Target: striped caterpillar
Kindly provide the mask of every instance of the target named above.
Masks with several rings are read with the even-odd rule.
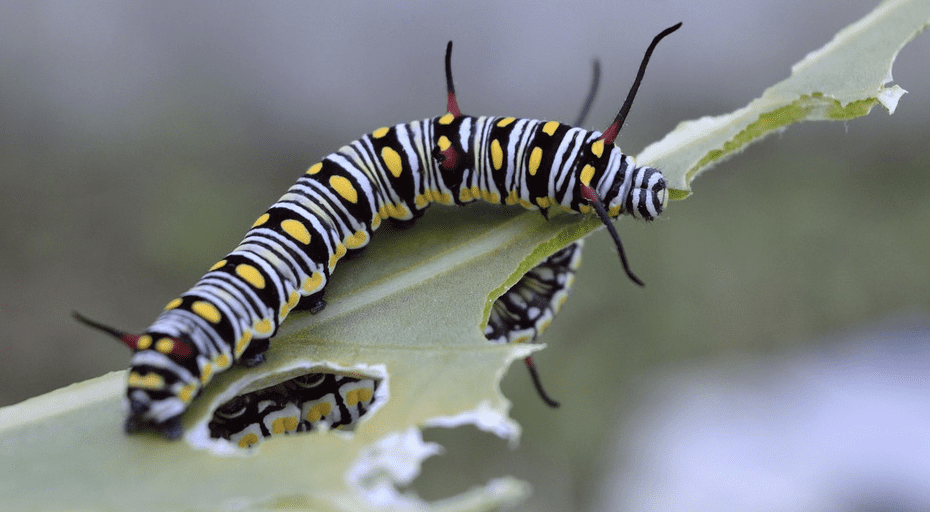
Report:
[[[275,385],[237,396],[218,407],[208,425],[211,438],[228,440],[242,448],[251,447],[271,437],[317,430],[322,427],[350,431],[375,405],[381,379],[326,373],[308,373]],[[581,258],[582,241],[579,240],[558,251],[533,268],[493,303],[485,333],[486,338],[495,343],[529,343],[534,341],[547,327],[566,299]],[[546,395],[537,376],[531,359],[527,357],[526,362],[538,392],[546,403],[555,406],[559,405]]]
[[[249,447],[267,438],[278,435],[316,430],[322,427],[343,430],[352,430],[360,418],[366,414],[374,403],[376,393],[381,381],[377,379],[363,378],[327,373],[309,373],[258,391],[238,396],[218,408],[208,426],[212,438],[229,440],[243,448]]]
[[[312,165],[283,196],[256,220],[239,246],[212,267],[191,289],[169,302],[164,311],[142,334],[127,333],[74,314],[79,321],[115,336],[132,350],[127,388],[128,416],[124,425],[127,432],[153,429],[174,440],[182,434],[180,416],[216,374],[237,363],[249,367],[262,363],[271,338],[290,311],[319,312],[325,305],[322,294],[340,258],[365,247],[383,220],[414,221],[432,203],[462,205],[479,199],[498,205],[517,205],[546,214],[552,208],[583,214],[596,213],[611,234],[627,276],[640,286],[644,283],[631,272],[620,239],[610,220],[624,214],[649,221],[660,215],[667,201],[666,182],[658,169],[639,166],[613,144],[628,113],[657,42],[681,27],[681,22],[657,34],[648,47],[627,97],[612,123],[603,133],[576,128],[553,121],[463,115],[458,106],[451,73],[451,41],[446,50],[447,113],[435,118],[379,128]]]

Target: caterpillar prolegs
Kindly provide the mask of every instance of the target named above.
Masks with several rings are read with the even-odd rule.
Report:
[[[576,128],[553,121],[462,115],[458,105],[451,74],[451,41],[446,50],[447,113],[438,117],[377,129],[312,165],[282,197],[257,219],[239,246],[211,268],[191,289],[169,303],[163,313],[142,334],[129,334],[75,315],[81,321],[116,337],[133,350],[127,386],[128,415],[125,430],[156,429],[169,439],[181,436],[179,417],[215,375],[237,363],[251,367],[262,362],[270,340],[286,316],[293,310],[320,310],[324,290],[340,258],[364,247],[384,219],[414,220],[432,203],[460,206],[479,199],[498,205],[519,205],[545,214],[552,208],[583,214],[595,212],[611,234],[628,277],[641,286],[642,282],[632,273],[611,219],[624,214],[649,221],[660,215],[668,199],[665,181],[659,170],[637,164],[613,144],[628,113],[657,42],[681,27],[680,23],[660,32],[649,45],[627,98],[611,125],[603,133]]]

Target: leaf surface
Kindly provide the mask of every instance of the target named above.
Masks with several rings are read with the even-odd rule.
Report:
[[[122,435],[125,372],[116,372],[0,409],[0,456],[6,462],[0,476],[0,501],[11,509],[132,510],[181,510],[278,509],[301,510],[487,510],[517,501],[529,491],[527,485],[507,476],[459,495],[428,504],[399,489],[415,478],[424,459],[442,450],[421,440],[421,427],[471,424],[516,443],[520,429],[508,416],[510,404],[499,392],[499,381],[511,363],[540,347],[491,345],[481,334],[493,300],[548,254],[598,228],[599,221],[560,214],[546,223],[539,214],[474,206],[464,209],[433,208],[414,229],[402,231],[386,227],[377,234],[362,259],[341,262],[327,293],[328,307],[317,316],[292,314],[273,342],[265,365],[249,370],[235,368],[218,376],[184,418],[185,440],[171,443],[155,435]],[[930,23],[930,3],[925,0],[886,0],[870,15],[840,32],[831,42],[795,65],[791,76],[732,114],[683,122],[669,135],[645,149],[638,159],[663,170],[677,200],[690,194],[690,183],[699,173],[768,134],[803,120],[845,120],[867,114],[877,102],[892,113],[903,90],[888,84],[896,52]],[[277,437],[247,452],[208,439],[206,426],[212,410],[238,393],[323,369],[383,378],[377,406],[352,433],[334,431]],[[618,270],[617,285],[631,287]]]

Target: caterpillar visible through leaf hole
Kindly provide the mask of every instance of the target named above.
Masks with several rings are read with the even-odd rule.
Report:
[[[238,396],[219,407],[214,413],[208,426],[211,438],[228,440],[245,449],[268,438],[279,435],[312,431],[322,427],[343,430],[352,430],[360,418],[369,412],[374,404],[380,380],[327,373],[308,373],[273,386]]]
[[[110,334],[132,349],[127,387],[128,414],[125,431],[156,430],[170,440],[182,435],[180,417],[216,374],[236,364],[252,367],[262,363],[270,340],[290,311],[318,312],[324,307],[323,292],[340,259],[366,246],[375,230],[388,218],[407,223],[419,217],[430,204],[463,205],[478,200],[501,205],[517,205],[546,214],[552,208],[580,214],[596,213],[611,234],[627,276],[640,286],[644,283],[631,272],[620,239],[610,220],[624,214],[649,221],[660,215],[667,201],[666,184],[660,170],[638,165],[613,144],[636,95],[652,53],[659,41],[681,27],[681,22],[657,34],[645,53],[633,84],[615,119],[602,134],[551,121],[463,115],[458,106],[451,71],[451,41],[446,50],[447,113],[439,117],[379,128],[317,162],[274,204],[256,220],[239,246],[209,269],[194,287],[168,303],[163,313],[141,335],[123,332],[74,313],[79,321]]]
[[[345,431],[353,431],[359,420],[374,408],[381,383],[379,378],[314,372],[305,374],[278,384],[236,396],[216,409],[208,426],[211,438],[228,440],[242,448],[249,448],[271,437],[330,428]],[[497,343],[532,343],[547,327],[566,299],[581,259],[582,240],[578,240],[553,254],[528,272],[493,304],[485,334],[490,341]],[[538,392],[545,402],[553,407],[559,405],[543,391],[531,359],[527,357],[526,362]]]

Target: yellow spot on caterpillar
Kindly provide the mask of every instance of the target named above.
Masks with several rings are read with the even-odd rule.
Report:
[[[401,203],[393,205],[393,209],[395,218],[403,219],[407,219],[411,217],[411,214],[405,205]]]
[[[292,290],[289,295],[287,302],[281,306],[279,315],[282,320],[289,312],[298,302],[300,298],[300,294],[296,290]]]
[[[196,301],[190,306],[193,312],[210,322],[216,324],[221,320],[222,316],[218,309],[213,305],[204,301]]]
[[[370,401],[373,395],[371,388],[361,388],[349,391],[346,395],[346,405],[351,407],[355,406],[359,403],[365,403]]]
[[[555,133],[556,129],[559,127],[559,123],[555,121],[550,121],[545,123],[542,129],[543,132],[551,136]]]
[[[226,265],[227,261],[226,259],[223,259],[214,264],[214,265],[210,267],[209,271],[214,271]]]
[[[256,444],[259,440],[256,434],[252,433],[248,433],[241,438],[238,442],[238,446],[241,448],[248,448],[254,444]]]
[[[520,200],[516,191],[510,191],[506,199],[505,200],[505,204],[508,205],[513,205],[519,202],[519,200]]]
[[[249,345],[252,338],[252,334],[251,331],[246,330],[240,338],[236,343],[234,350],[234,357],[238,359],[242,355]]]
[[[393,149],[389,147],[384,147],[381,151],[381,157],[390,172],[395,178],[399,178],[403,170],[403,164],[400,155]]]
[[[433,191],[433,200],[441,204],[448,205],[453,204],[452,195],[446,192],[442,192],[438,191]]]
[[[342,243],[338,243],[335,249],[335,253],[330,257],[329,264],[330,272],[334,269],[336,264],[346,253],[346,247]]]
[[[529,336],[521,336],[513,341],[514,344],[521,344],[530,342],[532,338]]]
[[[253,223],[252,228],[257,227],[262,225],[266,222],[267,222],[270,216],[267,212],[258,217],[257,220]]]
[[[580,180],[583,185],[589,186],[595,172],[594,167],[587,163],[582,170],[580,176]]]
[[[318,422],[322,418],[330,414],[332,409],[331,404],[327,402],[323,402],[315,405],[307,412],[305,419],[309,422],[313,423]]]
[[[415,205],[420,209],[424,208],[428,204],[430,200],[428,197],[429,191],[426,191],[426,193],[415,196]]]
[[[286,432],[291,432],[296,430],[298,425],[298,418],[291,416],[276,418],[272,423],[271,432],[274,434],[282,434]]]
[[[314,175],[318,173],[319,173],[322,168],[322,162],[320,162],[313,165],[307,170],[306,174],[310,175]]]
[[[545,331],[549,327],[551,323],[551,319],[547,319],[540,324],[536,326],[537,332],[537,334],[540,334]]]
[[[380,227],[381,221],[381,216],[376,213],[372,218],[371,224],[371,228],[373,231],[378,229]]]
[[[389,204],[388,209],[389,215],[395,218],[403,218],[406,213],[406,209],[404,207],[402,203],[397,203],[393,204]]]
[[[289,236],[305,245],[309,244],[311,240],[311,234],[303,223],[294,219],[286,219],[281,222],[280,226]]]
[[[349,180],[342,176],[331,176],[329,180],[329,185],[344,199],[349,202],[355,204],[358,200],[358,192]]]
[[[251,265],[245,264],[240,264],[235,267],[235,273],[252,286],[252,287],[260,290],[265,288],[266,283],[264,278],[257,268]]]
[[[302,291],[309,295],[319,290],[322,284],[323,280],[323,274],[319,272],[314,272],[311,276],[304,280],[302,287]]]
[[[164,354],[168,354],[172,352],[174,348],[175,342],[171,338],[163,337],[158,340],[155,344],[155,349],[159,352]]]
[[[535,176],[540,166],[543,152],[541,148],[537,146],[533,148],[531,152],[530,157],[528,164],[528,170],[530,175]]]
[[[611,207],[608,211],[608,216],[613,217],[615,217],[619,215],[622,209],[622,208],[621,204],[617,206]]]
[[[228,368],[231,363],[229,356],[221,354],[214,360],[214,364],[219,368],[223,369]]]
[[[460,191],[459,201],[464,202],[468,202],[473,200],[470,189],[468,188],[462,188]]]
[[[213,368],[212,364],[208,363],[201,369],[201,381],[204,386],[212,380]]]
[[[180,390],[177,395],[183,402],[188,403],[192,401],[194,397],[197,388],[194,383],[190,383],[183,386]]]
[[[503,162],[503,152],[500,143],[499,139],[495,139],[491,142],[490,151],[491,149],[492,164],[495,170],[500,170],[502,166]]]
[[[147,375],[143,376],[136,372],[133,372],[129,374],[127,386],[136,388],[154,390],[164,390],[165,384],[163,377],[156,373],[148,373]]]
[[[548,208],[550,205],[550,199],[547,197],[541,197],[536,199],[537,204],[542,208]]]
[[[165,306],[164,310],[168,311],[166,310],[174,309],[181,305],[182,301],[182,299],[180,298],[176,298],[172,300]],[[211,270],[215,270],[212,267]],[[216,266],[215,264],[214,267]]]
[[[590,206],[585,204],[581,204],[580,206],[579,204],[579,211],[584,214],[590,213],[591,212],[591,208]]]
[[[254,324],[253,328],[257,333],[262,334],[269,334],[272,330],[272,322],[268,319],[264,319]]]
[[[143,334],[138,338],[137,343],[137,350],[144,350],[149,348],[152,344],[153,340],[151,336],[147,334]]]
[[[438,139],[437,144],[440,150],[443,151],[447,150],[451,146],[451,142],[447,137],[443,135]]]
[[[598,158],[602,156],[604,148],[604,143],[603,139],[599,139],[592,143],[591,148],[592,153]]]
[[[519,204],[526,209],[533,209],[536,207],[531,203],[523,199],[519,199]]]
[[[382,138],[386,135],[387,135],[389,131],[389,127],[382,127],[375,130],[372,134],[373,138],[378,139]]]
[[[486,201],[490,203],[496,204],[500,204],[500,199],[498,194],[493,192],[488,191]]]
[[[358,230],[354,235],[347,237],[344,241],[345,246],[350,249],[357,249],[367,245],[369,237],[367,232],[362,230]]]
[[[444,115],[438,120],[439,124],[446,125],[450,124],[455,118],[454,114],[449,113],[447,113]]]
[[[515,117],[506,117],[497,122],[497,126],[501,128],[503,128],[509,125],[515,121]]]

